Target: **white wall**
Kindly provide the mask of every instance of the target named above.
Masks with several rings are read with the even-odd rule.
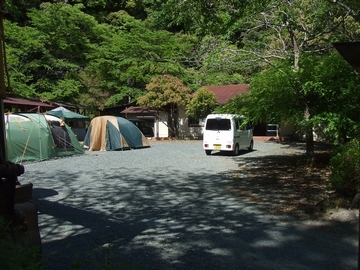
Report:
[[[159,118],[156,118],[155,120],[154,129],[154,133],[156,138],[168,138],[169,136],[169,129],[167,125],[168,120],[168,116],[166,113],[162,112],[159,113]]]
[[[203,122],[201,122],[199,126],[189,126],[188,119],[188,117],[185,112],[185,109],[181,107],[178,112],[179,122],[179,139],[202,139],[203,133]]]

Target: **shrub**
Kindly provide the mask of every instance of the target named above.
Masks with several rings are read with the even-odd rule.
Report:
[[[331,170],[331,174],[329,182],[329,187],[337,192],[342,195],[349,196],[354,196],[360,191],[359,187],[360,173],[360,150],[359,139],[354,139],[349,142],[341,146],[335,151],[333,156],[330,161]]]
[[[5,222],[2,216],[0,216],[0,269],[29,270],[41,270],[42,268],[39,258],[39,254],[37,248],[18,245],[14,243],[11,233],[11,229],[9,225]]]

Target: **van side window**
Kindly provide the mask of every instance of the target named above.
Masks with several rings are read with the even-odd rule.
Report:
[[[240,130],[240,125],[239,121],[236,120],[235,122],[236,124],[236,130]]]

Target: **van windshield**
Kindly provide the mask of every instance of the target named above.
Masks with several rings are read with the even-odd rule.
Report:
[[[216,119],[209,119],[207,120],[205,129],[208,130],[231,130],[231,124],[230,119],[214,118]]]

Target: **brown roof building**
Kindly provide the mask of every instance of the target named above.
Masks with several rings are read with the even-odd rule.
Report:
[[[33,111],[31,112],[36,112],[38,111],[43,112],[47,110],[53,109],[55,106],[45,103],[41,101],[25,99],[21,98],[7,97],[3,100],[4,106],[5,113],[6,112],[28,112]]]
[[[207,89],[207,90],[212,92],[215,94],[218,104],[221,105],[225,104],[240,94],[242,94],[248,91],[249,85],[247,84],[233,84],[235,85],[230,85],[210,86],[204,86],[203,88]]]
[[[122,114],[126,114],[130,113],[135,114],[146,114],[151,113],[149,114],[156,113],[156,110],[153,110],[145,107],[139,106],[131,106],[121,111]]]

